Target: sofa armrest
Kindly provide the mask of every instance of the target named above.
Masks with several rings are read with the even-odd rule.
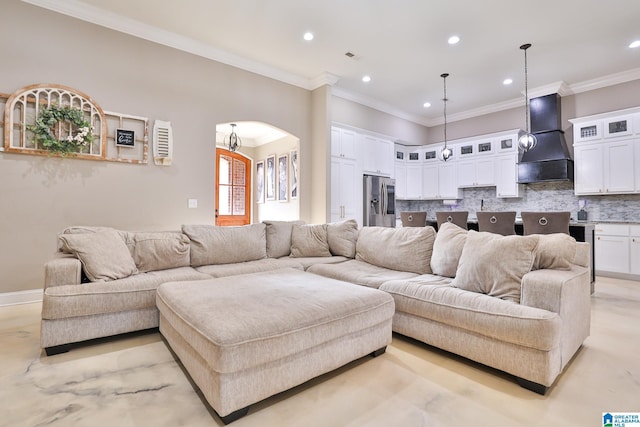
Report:
[[[590,284],[588,268],[572,264],[571,270],[542,269],[531,271],[523,276],[521,287],[521,304],[554,312],[560,315],[566,314],[566,310],[579,304],[590,305]]]
[[[535,270],[528,273],[522,278],[522,289],[521,304],[539,308],[558,313],[561,319],[561,341],[562,367],[566,365],[590,333],[591,307],[590,278],[589,269],[574,264],[570,270],[553,270],[549,269]]]
[[[63,285],[77,284],[81,284],[82,264],[78,259],[70,255],[57,255],[57,257],[45,263],[45,279],[44,288]]]

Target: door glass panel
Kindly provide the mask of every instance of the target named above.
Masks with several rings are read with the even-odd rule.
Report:
[[[246,172],[244,163],[234,158],[233,165],[233,185],[240,186],[245,186],[245,178]]]
[[[245,187],[233,187],[233,210],[232,215],[245,215]]]
[[[220,185],[218,189],[218,207],[220,215],[232,215],[231,208],[231,186],[225,185]]]
[[[231,167],[232,163],[231,163],[233,159],[230,157],[221,155],[219,162],[219,185],[229,185],[233,182],[231,180],[232,174],[232,169]]]

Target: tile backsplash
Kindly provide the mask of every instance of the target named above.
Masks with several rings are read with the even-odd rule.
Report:
[[[579,208],[579,200],[585,200],[588,217],[588,221],[607,221],[640,222],[640,194],[596,196],[575,196],[573,183],[567,182],[550,182],[544,183],[527,184],[521,193],[522,197],[514,199],[508,199],[496,198],[495,187],[472,188],[463,190],[463,198],[457,201],[457,205],[444,205],[442,201],[409,200],[396,200],[396,206],[398,219],[400,211],[426,211],[428,219],[435,219],[435,211],[458,210],[468,210],[471,218],[475,217],[475,212],[479,210],[482,202],[486,211],[507,211],[512,210],[517,212],[526,211],[570,211],[573,219],[577,219],[577,212]]]

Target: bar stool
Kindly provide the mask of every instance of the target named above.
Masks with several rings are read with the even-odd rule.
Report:
[[[538,234],[543,234],[562,233],[569,234],[570,211],[562,211],[560,212],[521,212],[523,224],[523,235]]]
[[[467,223],[468,215],[468,211],[445,211],[443,212],[436,212],[436,218],[438,227],[439,229],[442,223],[448,222],[452,223],[464,229],[468,229]]]
[[[504,235],[515,235],[515,222],[516,212],[514,211],[491,212],[487,211],[479,211],[476,212],[478,223],[478,229],[480,232],[484,231]]]
[[[423,211],[406,211],[406,212],[400,212],[402,225],[404,227],[422,227],[426,226],[426,220],[427,212]]]

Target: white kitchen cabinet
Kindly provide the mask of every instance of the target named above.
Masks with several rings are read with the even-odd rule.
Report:
[[[493,157],[486,157],[482,156],[466,160],[460,160],[458,163],[458,187],[476,187],[491,186],[495,185],[495,166]]]
[[[623,194],[640,193],[640,178],[635,170],[640,167],[640,138],[636,123],[640,123],[640,108],[627,109],[569,120],[573,125],[574,147],[575,195],[588,195]]]
[[[362,202],[363,198],[362,193],[362,174],[358,171],[357,162],[353,159],[331,156],[331,202],[330,206],[331,222],[340,221],[346,219],[355,219],[362,225]]]
[[[629,244],[630,240],[629,234],[630,230],[629,226],[625,224],[597,224],[595,228],[595,267],[597,272],[630,273],[630,248]]]
[[[331,132],[331,156],[353,159],[356,159],[357,145],[357,141],[358,135],[353,131],[336,127],[332,127]]]
[[[406,164],[406,191],[407,199],[410,199],[414,200],[423,198],[422,189],[422,164]]]
[[[362,135],[362,144],[360,148],[361,153],[364,160],[363,167],[363,172],[371,174],[382,175],[391,177],[394,173],[394,144],[392,141],[368,135]]]
[[[516,150],[510,154],[499,155],[494,159],[495,171],[496,196],[499,198],[519,198],[522,185],[518,183],[518,165],[517,167],[518,154]]]
[[[422,199],[456,199],[460,198],[460,194],[457,182],[457,165],[454,163],[446,163],[439,161],[435,161],[428,164],[423,165],[422,172]]]
[[[407,182],[407,165],[396,161],[394,174],[395,184],[395,193],[396,199],[400,200],[405,199],[409,199],[408,195]]]
[[[636,192],[640,187],[636,187],[636,180],[634,171],[635,165],[635,140],[621,140],[603,143],[599,142],[574,145],[575,195],[596,194],[623,194]]]
[[[629,255],[630,269],[630,273],[636,275],[640,275],[640,225],[631,225],[630,228]]]
[[[576,195],[593,194],[601,194],[604,190],[604,178],[603,147],[599,142],[581,145],[574,144],[574,191]]]

